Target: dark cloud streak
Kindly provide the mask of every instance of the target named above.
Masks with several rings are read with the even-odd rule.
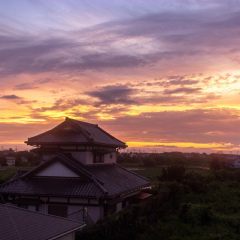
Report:
[[[5,95],[1,97],[1,99],[12,100],[17,100],[21,99],[21,97],[14,95]]]

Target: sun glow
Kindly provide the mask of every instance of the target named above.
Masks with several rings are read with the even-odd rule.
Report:
[[[173,142],[169,143],[163,142],[127,142],[127,145],[130,147],[146,147],[150,148],[165,147],[171,147],[173,146],[177,148],[207,148],[216,149],[220,149],[228,147],[230,150],[232,145],[231,143],[214,143],[216,142],[210,143],[202,143],[184,142]]]

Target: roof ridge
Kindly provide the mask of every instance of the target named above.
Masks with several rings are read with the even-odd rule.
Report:
[[[76,128],[81,131],[86,138],[90,141],[94,140],[92,139],[94,138],[90,137],[91,134],[89,133],[84,129],[76,123],[75,123],[73,119],[67,118],[66,118],[65,122],[67,122],[71,124],[71,126],[72,124],[74,128]]]
[[[130,171],[123,167],[115,163],[112,163],[115,165],[120,168],[126,170],[124,171],[130,172],[135,175],[149,182],[150,184],[150,181],[146,178],[143,177],[139,175],[134,172]]]
[[[91,180],[97,185],[104,194],[107,194],[108,192],[102,185],[103,183],[97,178],[87,171],[87,170],[80,166],[81,162],[80,164],[80,161],[78,165],[74,163],[75,166],[86,173]],[[61,153],[58,154],[62,156],[65,158],[66,158],[71,161],[72,160],[63,154]]]
[[[62,122],[56,126],[55,127],[51,129],[46,131],[46,132],[41,133],[29,138],[28,137],[28,141],[24,141],[24,143],[27,143],[27,145],[29,140],[34,138],[37,137],[44,135],[50,132],[55,131],[62,126],[65,122]]]
[[[27,144],[33,146],[38,146],[53,145],[60,144],[61,146],[64,144],[92,145],[103,145],[112,146],[120,148],[126,148],[127,146],[126,144],[113,136],[109,133],[104,130],[96,124],[89,123],[69,118],[65,118],[67,119],[53,128],[49,130],[29,138],[24,142]],[[67,134],[59,134],[57,133],[67,126],[69,126],[75,133],[69,132]]]
[[[82,121],[81,121],[67,117],[66,116],[65,121],[68,120],[70,120],[76,122],[78,122],[82,124],[94,126],[97,126],[99,124],[94,124]]]
[[[123,142],[110,134],[104,130],[100,127],[99,126],[98,124],[94,124],[81,121],[73,119],[66,117],[66,120],[70,120],[71,121],[75,124],[77,124],[74,122],[78,122],[85,125],[89,125],[97,128],[101,131],[105,133],[107,135],[113,139],[115,139],[119,141],[124,144],[126,143],[124,142]],[[80,127],[83,131],[87,131],[86,130],[82,128],[78,125],[78,127]]]
[[[122,143],[127,147],[128,146],[124,143],[126,142],[123,142],[110,134],[97,125],[96,127],[101,131],[105,133],[107,135],[113,139],[115,139]]]

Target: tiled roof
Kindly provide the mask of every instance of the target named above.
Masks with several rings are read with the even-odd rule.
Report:
[[[27,240],[45,240],[53,238],[72,231],[73,232],[80,229],[86,225],[83,223],[67,219],[50,215],[48,215],[14,207],[6,205],[0,204],[0,239],[5,240],[14,240],[18,239]]]
[[[13,180],[0,186],[0,194],[11,194],[34,195],[42,195],[71,197],[96,197],[105,198],[112,197],[134,191],[150,184],[148,180],[129,171],[115,164],[91,165],[84,165],[74,159],[61,154],[59,156],[41,165],[27,173],[16,178]],[[34,174],[46,167],[54,161],[59,161],[75,172],[80,176],[79,178],[53,177],[36,177]]]
[[[115,164],[111,164],[107,165],[90,165],[84,166],[85,169],[102,182],[104,183],[104,188],[108,191],[108,195],[113,196],[119,194],[125,193],[144,186],[149,185],[149,181],[146,180],[146,179]]]
[[[79,121],[70,118],[66,118],[64,122],[60,124],[56,127],[48,131],[30,138],[25,142],[29,145],[33,145],[56,144],[81,144],[79,145],[96,144],[118,147],[126,147],[125,143],[117,139],[106,132],[97,125]]]
[[[87,181],[80,178],[75,178],[45,177],[33,177],[29,178],[20,178],[7,184],[0,186],[0,190],[1,194],[7,193],[10,194],[17,194],[19,193],[23,195],[49,196],[75,197],[90,197],[94,198],[104,196],[104,194],[94,182]]]

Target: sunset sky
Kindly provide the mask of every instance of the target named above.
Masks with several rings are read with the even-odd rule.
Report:
[[[128,144],[130,150],[144,150],[149,153],[153,151],[212,152],[237,153],[240,148],[240,1],[234,0],[98,0],[0,0],[0,143],[3,148],[16,147],[20,150],[29,149],[24,142],[28,138],[50,129],[63,121],[67,117],[96,124],[116,137]]]

